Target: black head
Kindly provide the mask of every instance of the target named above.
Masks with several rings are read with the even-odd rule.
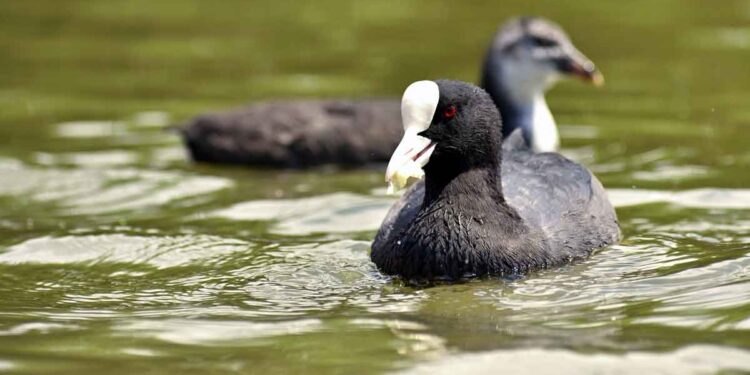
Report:
[[[447,80],[415,82],[406,89],[402,101],[402,115],[405,131],[404,137],[391,158],[386,175],[386,180],[397,187],[403,186],[409,177],[421,177],[426,173],[428,177],[440,175],[446,179],[450,179],[460,173],[475,168],[489,168],[494,170],[498,165],[502,138],[499,113],[493,101],[485,91],[473,85],[464,82]]]
[[[437,80],[436,82],[440,93],[438,103],[432,120],[428,128],[418,134],[436,143],[435,149],[429,161],[425,166],[425,172],[435,169],[444,170],[458,168],[459,171],[475,167],[490,166],[496,166],[501,143],[500,120],[499,114],[492,100],[486,92],[480,88],[468,83],[449,80]]]

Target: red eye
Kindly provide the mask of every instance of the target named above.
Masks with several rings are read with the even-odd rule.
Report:
[[[457,111],[456,107],[453,105],[449,105],[451,106],[446,107],[443,112],[444,118],[448,119],[452,119],[456,115]]]

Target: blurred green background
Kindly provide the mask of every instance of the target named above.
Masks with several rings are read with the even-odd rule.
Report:
[[[615,139],[628,137],[627,147],[654,147],[653,134],[671,133],[688,142],[700,143],[702,162],[717,164],[717,157],[742,148],[743,129],[749,121],[747,59],[749,54],[747,1],[731,0],[718,3],[682,1],[582,2],[564,5],[554,1],[522,2],[429,2],[367,1],[273,2],[224,1],[220,4],[196,1],[57,1],[4,2],[0,7],[0,131],[5,147],[25,148],[24,142],[33,142],[40,126],[68,120],[121,118],[143,110],[167,111],[177,122],[199,113],[272,97],[327,97],[398,96],[406,83],[419,79],[445,77],[477,82],[481,58],[499,22],[520,14],[544,15],[562,24],[582,50],[599,65],[608,81],[606,87],[597,91],[579,84],[564,84],[548,99],[559,123],[576,122],[599,125]]]

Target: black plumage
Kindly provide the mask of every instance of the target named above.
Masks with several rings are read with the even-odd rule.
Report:
[[[276,167],[301,168],[330,163],[353,166],[387,160],[398,142],[402,130],[399,104],[397,100],[379,99],[375,100],[340,100],[276,101],[260,103],[229,112],[198,116],[180,130],[193,158],[198,161]]]
[[[484,91],[469,84],[453,81],[437,81],[440,91],[440,100],[431,125],[422,135],[438,143],[425,168],[425,179],[413,185],[389,211],[372,245],[372,259],[382,272],[414,280],[457,279],[483,275],[511,276],[559,265],[588,256],[594,250],[615,242],[619,239],[619,229],[615,212],[598,180],[586,168],[555,153],[533,153],[528,149],[519,131],[515,132],[501,150],[500,118],[490,98]],[[461,114],[451,121],[440,118],[441,108],[447,105],[457,105]]]

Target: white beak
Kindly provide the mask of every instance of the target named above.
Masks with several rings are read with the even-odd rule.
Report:
[[[405,186],[409,178],[421,178],[425,175],[422,167],[427,164],[436,144],[430,140],[417,134],[427,129],[430,125],[439,101],[439,89],[436,83],[432,81],[418,81],[411,84],[404,92],[401,105],[402,119],[405,132],[403,137],[390,159],[385,176],[388,183],[388,192],[391,193]]]

